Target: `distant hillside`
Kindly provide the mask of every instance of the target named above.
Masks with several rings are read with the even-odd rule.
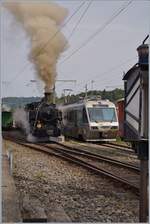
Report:
[[[99,90],[88,91],[87,94],[88,97],[97,96],[101,96],[102,99],[108,99],[113,102],[115,103],[117,100],[124,97],[124,90],[116,88],[116,89],[109,91],[105,90]],[[28,103],[40,101],[42,99],[39,97],[8,97],[6,98],[2,98],[2,104],[4,104],[7,106],[8,106],[13,109],[17,107],[21,107]],[[61,98],[56,97],[56,103],[61,104],[59,103],[64,103],[65,99],[67,99],[67,102],[71,103],[76,102],[80,99],[85,97],[85,92],[83,92],[81,93],[76,95],[72,95],[64,97],[65,96],[59,97]]]
[[[17,107],[21,107],[28,103],[40,101],[42,99],[39,97],[5,97],[7,98],[2,98],[2,104],[4,104],[8,106],[13,109],[15,109]]]
[[[88,91],[87,93],[87,97],[89,97],[89,98],[93,96],[100,96],[102,100],[103,99],[108,99],[113,102],[115,103],[118,99],[120,99],[124,97],[124,90],[116,88],[117,89],[111,90],[110,91],[103,89],[105,90],[98,90]],[[85,92],[82,92],[82,93],[75,95],[71,95],[66,97],[67,101],[67,102],[72,103],[76,102],[80,99],[85,97]],[[64,96],[63,96],[57,100],[60,103],[64,102]]]

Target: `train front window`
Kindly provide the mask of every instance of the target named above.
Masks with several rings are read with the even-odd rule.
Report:
[[[116,116],[115,109],[113,108],[88,108],[89,116],[91,122],[99,122],[103,121],[108,122],[115,122],[117,121]]]

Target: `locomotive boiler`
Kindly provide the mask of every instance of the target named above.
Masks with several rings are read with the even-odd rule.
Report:
[[[61,128],[60,130],[61,124],[62,116],[60,111],[57,109],[56,104],[53,103],[53,93],[51,92],[46,92],[44,98],[39,102],[33,102],[25,106],[25,111],[26,111],[29,124],[30,135],[31,134],[38,139],[46,140],[50,140],[50,137],[57,137],[61,135]]]

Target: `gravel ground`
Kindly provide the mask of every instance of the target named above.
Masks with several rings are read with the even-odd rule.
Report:
[[[58,158],[28,149],[24,147],[8,141],[3,141],[3,145],[5,149],[11,148],[13,150],[14,160],[14,168],[13,173],[15,180],[15,182],[19,196],[21,212],[24,216],[25,214],[30,207],[27,209],[24,202],[28,199],[35,201],[38,200],[44,209],[49,221],[54,222],[55,220],[50,215],[51,211],[60,206],[62,207],[72,222],[138,222],[138,211],[139,201],[138,197],[129,191],[122,188],[116,185],[104,178],[93,174],[85,169],[69,163]],[[59,221],[67,221],[63,219]]]

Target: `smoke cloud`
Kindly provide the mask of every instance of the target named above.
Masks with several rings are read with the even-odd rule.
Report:
[[[67,41],[64,35],[60,31],[60,27],[66,17],[68,13],[67,9],[64,8],[54,3],[43,2],[43,3],[36,2],[30,1],[29,3],[25,2],[14,2],[12,3],[8,2],[3,4],[15,17],[17,21],[21,23],[26,32],[30,38],[31,42],[31,50],[29,55],[29,59],[35,66],[35,68],[39,77],[45,84],[45,91],[48,92],[53,89],[56,78],[57,73],[56,68],[57,61],[61,53],[65,50],[67,45]]]
[[[15,124],[15,126],[20,128],[24,130],[27,136],[30,132],[30,127],[27,114],[25,110],[22,108],[17,108],[13,114],[13,120]]]
[[[22,129],[25,133],[27,138],[27,141],[34,143],[37,142],[37,138],[32,135],[30,128],[30,126],[27,113],[23,108],[17,108],[13,114],[13,120],[15,124],[15,127],[18,128]]]

